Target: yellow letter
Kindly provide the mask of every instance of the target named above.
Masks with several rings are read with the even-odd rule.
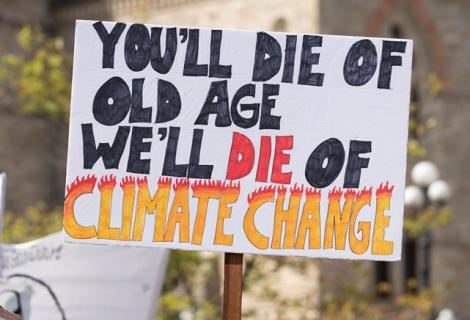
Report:
[[[107,176],[103,176],[98,184],[98,188],[101,192],[100,207],[100,211],[98,228],[98,232],[97,239],[103,239],[118,240],[119,236],[120,228],[111,228],[110,225],[111,211],[113,190],[114,190],[116,183],[116,178],[111,175]]]
[[[156,210],[154,229],[154,237],[153,241],[163,241],[164,230],[171,184],[171,178],[167,178],[161,177],[158,181],[158,188],[156,193],[151,198],[148,188],[148,182],[146,177],[142,178],[143,179],[137,178],[137,183],[139,188],[138,192],[136,213],[133,231],[133,241],[141,241],[143,236],[146,214],[154,214]]]
[[[131,236],[131,229],[133,213],[135,196],[135,178],[131,177],[126,177],[122,179],[120,185],[123,191],[122,214],[122,225],[120,237],[120,240],[126,241],[130,240]]]
[[[356,254],[362,254],[366,252],[369,246],[370,234],[370,222],[366,222],[362,221],[358,222],[358,232],[362,234],[362,239],[360,240],[356,237],[355,228],[356,221],[359,214],[362,208],[366,205],[370,205],[372,188],[369,190],[363,189],[358,195],[356,200],[354,204],[353,210],[351,215],[351,219],[349,227],[349,244],[352,252]]]
[[[385,230],[389,225],[390,216],[384,216],[384,211],[390,209],[390,200],[392,193],[394,187],[388,188],[388,181],[384,186],[380,185],[376,192],[376,210],[374,230],[373,236],[372,251],[372,255],[391,255],[393,252],[393,241],[388,241],[384,240],[385,234]]]
[[[340,202],[342,193],[341,189],[335,190],[335,188],[330,191],[328,196],[329,200],[328,212],[325,230],[324,249],[333,248],[333,232],[335,235],[335,249],[340,250],[344,250],[348,223],[355,196],[355,192],[351,190],[347,190],[344,194],[345,200],[342,211],[340,208],[341,206]]]
[[[189,183],[187,179],[180,179],[175,182],[175,194],[170,212],[168,219],[168,223],[166,229],[164,237],[164,241],[169,242],[173,241],[176,225],[177,223],[179,226],[179,242],[189,242],[189,193],[188,191],[189,187]]]
[[[220,245],[231,246],[233,242],[233,235],[224,234],[224,220],[231,217],[232,209],[226,205],[235,203],[238,199],[240,188],[239,184],[229,184],[225,184],[223,187],[219,204],[218,214],[215,234],[214,243],[216,245]]]
[[[195,181],[191,186],[193,193],[193,198],[198,198],[198,203],[196,217],[195,221],[194,226],[191,243],[199,246],[202,242],[205,226],[209,199],[215,199],[220,198],[221,183],[217,183],[213,181]]]
[[[264,204],[268,202],[273,202],[275,194],[275,187],[263,187],[265,188],[260,188],[255,191],[248,196],[248,202],[249,206],[245,215],[244,220],[244,231],[248,239],[256,248],[261,249],[267,249],[269,245],[269,238],[260,233],[257,229],[254,221],[255,215],[258,209]]]
[[[283,188],[278,189],[278,196],[276,200],[273,235],[271,246],[274,249],[279,249],[282,235],[283,224],[285,223],[285,233],[283,245],[283,249],[292,249],[294,245],[297,223],[298,213],[303,190],[303,188],[292,187],[291,192],[288,209],[283,211],[283,207],[286,190]]]
[[[63,223],[65,232],[73,238],[78,239],[90,239],[96,237],[97,233],[96,228],[92,226],[85,227],[80,225],[77,221],[75,217],[74,210],[74,204],[77,199],[84,194],[92,193],[96,182],[96,176],[87,176],[89,177],[76,178],[71,185],[67,187],[67,193],[64,204],[64,219]]]
[[[320,191],[309,188],[307,188],[306,193],[306,201],[304,205],[296,241],[296,249],[304,249],[307,230],[309,231],[309,249],[319,249],[320,247],[321,230],[320,221]]]

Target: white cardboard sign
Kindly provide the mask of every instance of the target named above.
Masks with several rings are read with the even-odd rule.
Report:
[[[401,252],[407,133],[412,49],[411,40],[208,29],[109,22],[77,21],[76,30],[64,224],[64,238],[70,242],[157,247],[179,249],[354,259],[399,260]]]
[[[59,232],[30,242],[12,245],[0,245],[0,305],[10,311],[21,315],[23,320],[114,319],[119,320],[138,319],[155,320],[156,307],[165,276],[169,251],[149,248],[125,248],[68,244],[63,244],[61,232]]]

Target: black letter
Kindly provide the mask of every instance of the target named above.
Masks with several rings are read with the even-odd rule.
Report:
[[[168,140],[166,149],[165,156],[162,173],[163,176],[186,177],[188,166],[187,164],[181,165],[176,164],[176,158],[177,148],[179,137],[180,127],[170,127]]]
[[[390,89],[390,85],[392,69],[392,66],[402,66],[402,57],[400,56],[391,55],[392,52],[404,53],[406,49],[406,42],[402,41],[385,41],[384,39],[383,44],[381,62],[379,73],[378,88],[385,89]]]
[[[194,124],[204,125],[208,125],[208,118],[210,114],[217,114],[215,124],[216,127],[225,127],[231,125],[231,121],[229,111],[228,100],[227,83],[227,79],[222,81],[218,81],[212,82],[207,96],[199,115],[196,120]],[[215,98],[218,101],[214,101]]]
[[[360,158],[358,155],[362,153],[367,153],[371,152],[371,141],[365,141],[351,140],[350,145],[347,167],[346,168],[344,184],[344,188],[358,188],[360,182],[361,170],[363,168],[367,168],[369,163],[369,158]]]
[[[169,72],[174,62],[175,57],[177,49],[177,35],[176,28],[166,28],[166,45],[165,52],[163,58],[161,55],[161,38],[162,28],[156,27],[151,29],[151,49],[150,53],[151,59],[151,65],[153,69],[161,74],[165,74]]]
[[[331,184],[341,172],[345,157],[344,149],[342,144],[337,138],[331,138],[326,140],[319,145],[315,149],[310,155],[305,168],[305,177],[310,185],[316,188],[322,188]],[[325,167],[323,164],[325,159],[328,159]]]
[[[240,108],[241,112],[248,111],[253,111],[252,116],[249,118],[242,117],[238,111],[237,107],[241,99],[248,96],[253,97],[255,96],[255,84],[246,84],[237,90],[233,98],[231,106],[231,115],[234,123],[238,126],[242,128],[248,128],[253,127],[257,123],[259,115],[259,103],[245,104],[240,104]]]
[[[322,36],[303,35],[303,43],[302,47],[300,67],[299,74],[298,83],[304,85],[318,86],[322,86],[323,82],[324,74],[322,73],[312,73],[311,70],[312,65],[315,65],[319,63],[319,53],[312,53],[311,51],[313,47],[322,47]]]
[[[116,23],[111,32],[109,34],[101,21],[100,21],[93,24],[93,26],[100,38],[103,44],[102,68],[114,68],[114,59],[115,47],[121,35],[124,30],[126,25],[123,23]]]
[[[127,65],[131,70],[136,71],[140,71],[144,69],[148,64],[150,59],[150,37],[149,32],[146,26],[142,24],[133,24],[129,29],[126,36],[125,43],[125,60]]]
[[[189,29],[189,36],[185,58],[184,68],[183,75],[190,76],[207,76],[208,72],[208,64],[197,64],[198,55],[199,37],[199,29]]]
[[[261,109],[260,125],[259,128],[262,129],[280,129],[280,116],[275,116],[271,115],[271,109],[275,108],[275,104],[276,100],[274,99],[269,99],[270,96],[277,95],[279,94],[279,85],[263,84],[263,95]]]
[[[143,88],[144,78],[139,79],[133,79],[132,84],[132,88],[131,109],[129,119],[129,123],[140,122],[146,122],[150,123],[152,114],[152,107],[142,108],[143,102],[142,94]]]
[[[211,178],[212,171],[213,169],[213,165],[199,165],[200,157],[200,152],[203,135],[203,129],[193,129],[193,136],[190,157],[188,171],[188,178],[209,179]]]
[[[119,126],[118,130],[111,148],[108,143],[100,143],[96,149],[96,146],[92,124],[88,123],[89,124],[82,124],[83,151],[84,163],[84,169],[92,169],[97,160],[101,157],[103,158],[104,167],[107,169],[118,169],[120,160],[125,147],[130,130],[130,127],[126,126]]]
[[[377,53],[374,44],[369,40],[360,40],[351,47],[346,57],[343,69],[343,72],[345,80],[349,85],[356,86],[361,86],[367,83],[374,75],[377,65]]]
[[[277,74],[280,68],[281,64],[282,56],[281,47],[277,40],[268,34],[264,32],[258,32],[257,37],[255,57],[252,77],[253,81],[266,81],[270,79]],[[266,60],[265,58],[266,53],[269,56]]]
[[[158,82],[157,114],[155,123],[159,123],[166,122],[172,120],[178,116],[180,112],[181,108],[181,101],[179,93],[176,87],[171,83],[167,81],[159,79]]]
[[[131,101],[130,92],[128,87],[124,80],[119,77],[113,77],[107,81],[100,87],[95,96],[92,109],[95,119],[103,125],[113,126],[121,122],[126,116],[130,108]]]
[[[222,36],[222,30],[212,30],[211,35],[210,63],[209,73],[209,77],[222,78],[231,78],[231,73],[232,65],[219,65],[220,59],[220,55]]]
[[[152,127],[132,127],[132,133],[130,147],[128,163],[127,170],[129,172],[143,174],[148,174],[150,170],[150,159],[141,159],[141,152],[150,152],[151,148],[151,142],[143,142],[144,139],[152,138]]]
[[[284,63],[284,69],[282,78],[282,82],[289,83],[293,83],[294,67],[296,48],[297,36],[293,35],[287,35],[286,38],[285,56]]]

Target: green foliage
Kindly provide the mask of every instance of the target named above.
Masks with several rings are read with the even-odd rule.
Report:
[[[34,205],[26,208],[24,214],[20,215],[14,214],[10,212],[6,213],[4,219],[3,236],[2,243],[19,243],[36,239],[58,231],[62,228],[62,208],[56,208],[52,210],[49,210],[44,202],[39,202]]]
[[[324,300],[321,306],[322,319],[327,320],[339,319],[350,320],[360,319],[367,320],[395,319],[406,320],[426,320],[431,318],[433,305],[438,304],[438,298],[440,293],[436,290],[424,290],[416,294],[399,294],[390,299],[381,300],[377,300],[373,294],[365,295],[362,292],[356,285],[350,283],[349,288],[334,296],[333,295]]]
[[[220,300],[218,288],[217,273],[213,271],[217,266],[217,257],[207,258],[203,258],[200,252],[188,251],[172,250],[163,288],[163,293],[159,303],[157,320],[179,320],[181,313],[186,312],[190,313],[195,320],[208,320],[220,318]],[[210,283],[215,284],[215,292],[208,293],[203,297],[198,297],[197,288],[202,286],[209,292]],[[204,276],[204,264],[208,272]],[[210,277],[216,275],[216,280]]]
[[[439,227],[445,226],[451,221],[452,217],[452,213],[450,209],[446,208],[438,209],[432,208],[428,208],[417,214],[413,215],[405,215],[404,224],[404,229],[407,235],[412,238],[416,238],[424,233],[424,232],[433,230]]]
[[[59,37],[49,37],[39,28],[24,26],[16,37],[21,50],[19,54],[10,54],[0,58],[0,82],[3,88],[1,94],[15,99],[17,109],[22,112],[50,118],[64,124],[68,121],[71,81],[70,73],[71,67],[71,59],[64,49],[63,40]]]

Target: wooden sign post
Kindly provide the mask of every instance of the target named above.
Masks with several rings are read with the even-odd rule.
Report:
[[[233,253],[225,253],[224,270],[224,284],[223,307],[223,320],[241,320],[241,315],[242,288],[243,286],[243,254]]]
[[[8,311],[1,306],[0,307],[0,320],[21,320],[21,317]]]

